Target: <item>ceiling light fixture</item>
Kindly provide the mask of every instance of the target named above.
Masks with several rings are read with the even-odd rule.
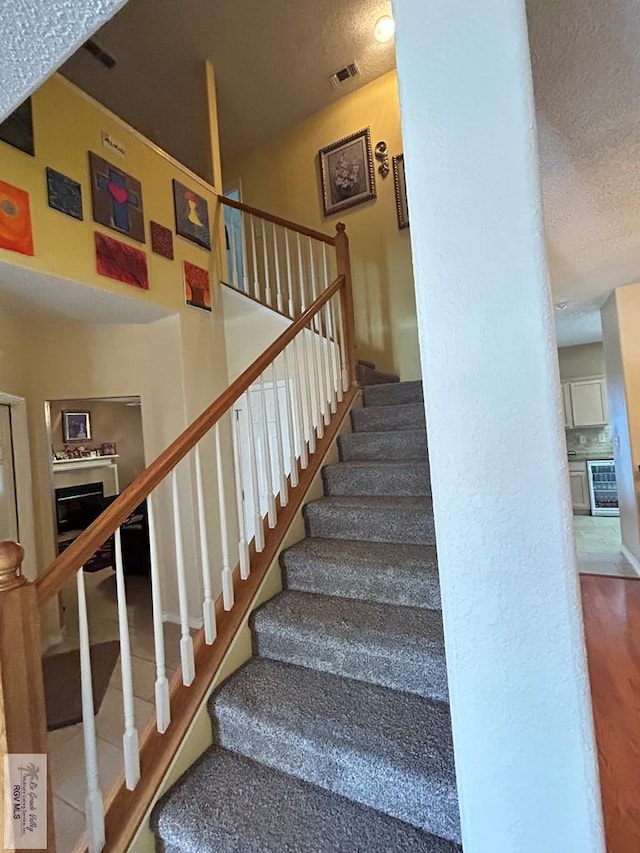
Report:
[[[395,23],[393,19],[390,15],[384,15],[377,20],[374,29],[374,36],[377,42],[384,44],[391,40],[393,38],[395,30]]]
[[[566,310],[569,304],[568,302],[564,301],[563,302],[559,302],[555,304],[555,309],[561,311],[562,311]]]

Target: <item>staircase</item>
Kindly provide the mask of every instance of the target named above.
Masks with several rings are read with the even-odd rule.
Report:
[[[304,507],[307,537],[281,555],[284,591],[252,614],[254,657],[215,691],[209,703],[214,744],[155,807],[152,823],[160,849],[171,853],[206,851],[423,851],[449,853],[460,850],[460,831],[447,694],[446,672],[421,382],[365,386],[363,408],[352,410],[353,433],[339,438],[340,462],[323,468],[325,497]]]

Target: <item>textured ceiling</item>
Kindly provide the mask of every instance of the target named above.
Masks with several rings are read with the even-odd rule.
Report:
[[[51,3],[40,0],[6,0],[0,3],[0,68],[1,74],[0,97],[0,119],[5,117],[102,24],[107,21],[127,0],[57,0]]]
[[[85,51],[78,52],[61,70],[67,77],[198,173],[209,178],[206,151],[208,136],[205,111],[206,97],[202,60],[211,59],[216,70],[221,141],[223,160],[266,142],[349,91],[394,68],[395,60],[393,41],[381,46],[373,40],[373,26],[380,16],[391,12],[391,0],[324,0],[319,4],[298,0],[133,0],[95,36],[99,44],[116,58],[118,65],[109,73]],[[334,90],[329,83],[328,76],[355,59],[362,75]]]
[[[562,347],[590,343],[602,340],[601,314],[599,309],[575,310],[566,309],[562,311],[555,311],[555,323],[557,346]]]

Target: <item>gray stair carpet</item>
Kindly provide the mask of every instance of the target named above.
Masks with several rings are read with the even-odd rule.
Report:
[[[250,617],[254,656],[214,692],[209,702],[214,744],[160,801],[151,816],[159,850],[169,853],[220,851],[315,853],[378,853],[382,851],[450,853],[461,850],[434,529],[421,383],[395,383],[364,388],[364,408],[351,411],[353,433],[338,439],[340,462],[323,468],[325,498],[308,503],[303,512],[308,536],[280,555],[284,591],[261,606]]]
[[[356,376],[358,384],[362,387],[382,384],[399,383],[399,376],[385,372],[376,369],[374,362],[359,361],[356,366]]]

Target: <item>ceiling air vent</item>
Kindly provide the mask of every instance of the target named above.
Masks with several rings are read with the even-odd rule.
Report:
[[[116,60],[102,49],[93,39],[89,39],[81,46],[87,51],[108,70],[112,70],[116,64]]]
[[[356,62],[354,61],[330,76],[330,82],[333,87],[337,87],[350,79],[354,78],[360,74],[360,71]]]

